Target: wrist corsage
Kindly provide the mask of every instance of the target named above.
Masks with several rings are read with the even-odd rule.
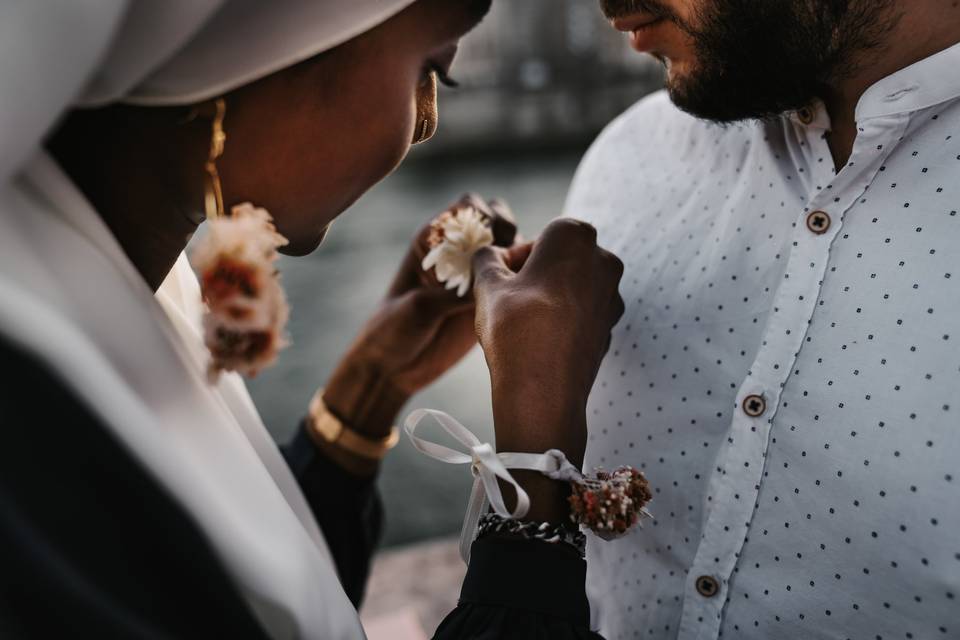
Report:
[[[598,469],[594,475],[570,482],[572,491],[568,500],[571,506],[571,520],[591,530],[604,540],[612,540],[623,535],[643,518],[652,517],[645,507],[652,498],[649,484],[643,473],[632,467],[623,466],[610,473]]]
[[[510,469],[534,470],[554,480],[569,483],[572,487],[570,519],[607,540],[621,536],[642,519],[651,515],[645,510],[652,497],[647,481],[641,472],[631,467],[621,467],[609,474],[599,469],[593,476],[586,477],[572,465],[561,451],[553,449],[542,454],[522,453],[497,453],[491,444],[481,442],[474,433],[451,416],[441,411],[420,409],[411,413],[404,422],[404,428],[414,447],[430,457],[451,464],[470,464],[475,480],[461,535],[460,550],[464,561],[469,562],[471,544],[476,536],[481,516],[491,509],[499,518],[497,527],[503,528],[502,520],[521,520],[529,511],[530,497],[510,473]],[[427,416],[434,418],[448,434],[468,448],[468,452],[459,451],[419,437],[414,432]],[[556,537],[549,525],[540,523],[535,526],[509,527],[515,533],[537,533],[536,538],[551,542]],[[507,508],[500,487],[500,482],[511,485],[516,493],[516,505],[512,511]]]

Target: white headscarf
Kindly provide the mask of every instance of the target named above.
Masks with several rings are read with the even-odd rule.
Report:
[[[207,384],[202,340],[195,334],[200,306],[197,282],[182,259],[155,298],[97,213],[41,147],[42,140],[61,114],[73,106],[128,101],[146,105],[185,104],[213,97],[334,47],[386,20],[415,0],[46,0],[0,3],[0,335],[50,367],[143,466],[179,502],[203,532],[256,617],[273,637],[342,640],[364,637],[358,618],[339,584],[330,554],[293,476],[284,463],[237,376],[223,376],[217,388]]]
[[[0,182],[4,181],[25,161],[60,114],[72,106],[97,106],[121,100],[146,105],[188,104],[211,98],[326,51],[376,26],[414,2],[412,0],[45,0],[0,3]]]

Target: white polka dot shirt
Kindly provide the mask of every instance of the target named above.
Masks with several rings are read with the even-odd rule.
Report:
[[[595,626],[608,638],[862,639],[866,640],[960,638],[960,71],[960,44],[890,76],[868,90],[857,107],[858,136],[848,165],[836,174],[824,135],[830,124],[821,104],[773,122],[719,127],[678,112],[662,92],[643,101],[612,124],[585,157],[568,200],[566,212],[598,226],[601,242],[627,263],[621,290],[627,305],[590,400],[587,467],[631,464],[645,471],[654,488],[653,521],[617,542],[588,541],[588,586]]]

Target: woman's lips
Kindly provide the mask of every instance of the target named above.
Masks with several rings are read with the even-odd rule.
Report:
[[[654,48],[654,40],[656,28],[664,22],[664,18],[646,14],[638,14],[622,18],[617,18],[612,21],[614,28],[620,31],[629,33],[631,47],[639,52],[651,52]]]

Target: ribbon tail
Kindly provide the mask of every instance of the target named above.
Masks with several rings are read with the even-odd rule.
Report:
[[[464,519],[460,540],[460,554],[466,565],[469,565],[471,547],[475,537],[479,520],[481,516],[489,507],[485,491],[481,481],[478,477],[474,482],[466,513]]]

